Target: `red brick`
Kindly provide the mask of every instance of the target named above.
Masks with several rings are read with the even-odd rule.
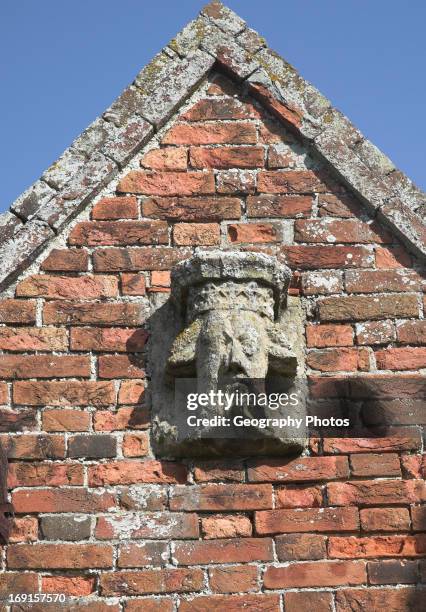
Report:
[[[394,247],[390,246],[388,247],[378,247],[376,250],[376,268],[382,268],[389,269],[409,267],[413,264],[410,256],[404,248],[399,246]]]
[[[413,295],[403,295],[397,294],[393,295],[380,294],[373,296],[326,297],[319,301],[319,316],[322,321],[347,321],[377,319],[381,319],[399,317],[419,317],[419,310],[417,296]]]
[[[385,320],[383,321],[375,321],[356,324],[356,333],[357,343],[362,345],[377,344],[383,344],[391,342],[395,339],[395,333],[394,322]]]
[[[373,589],[361,589],[339,590],[336,594],[336,612],[349,612],[366,610],[385,612],[400,612],[404,611],[417,612],[421,612],[424,608],[425,591],[421,589],[417,590],[413,588],[400,588],[396,589],[388,588],[377,588]]]
[[[190,152],[190,163],[193,168],[201,169],[210,168],[222,169],[235,168],[256,168],[264,166],[264,149],[261,147],[229,147],[219,148],[197,147],[191,147]]]
[[[147,455],[149,451],[149,440],[147,434],[144,432],[140,433],[126,434],[123,439],[122,448],[122,452],[124,457],[139,457]]]
[[[92,213],[92,218],[96,220],[107,220],[130,219],[138,219],[138,206],[136,197],[132,196],[127,197],[107,197],[100,200],[93,206]]]
[[[413,526],[413,531],[426,531],[426,505],[420,506],[411,506],[411,514]]]
[[[315,532],[353,531],[358,529],[359,524],[358,517],[358,512],[356,508],[305,508],[296,510],[290,509],[280,509],[255,512],[255,524],[257,533],[261,535],[278,533]]]
[[[317,177],[315,173],[309,170],[292,170],[290,171],[260,171],[258,179],[258,191],[266,193],[296,193],[300,194],[305,193],[323,192],[328,190],[326,185],[321,178]]]
[[[171,510],[198,510],[202,511],[211,510],[252,510],[272,507],[272,485],[218,484],[212,484],[210,485],[197,485],[190,487],[176,487],[172,492],[170,503]]]
[[[335,217],[350,218],[358,215],[362,209],[360,204],[353,196],[342,194],[338,196],[334,194],[320,194],[318,200],[320,217]]]
[[[102,595],[106,596],[121,595],[129,596],[147,593],[173,593],[199,591],[204,588],[204,576],[202,570],[198,569],[192,569],[174,568],[172,569],[158,569],[126,572],[124,571],[119,571],[108,573],[103,573],[100,578],[100,586]]]
[[[313,508],[322,506],[323,502],[322,486],[304,486],[290,485],[276,489],[276,508],[301,508],[306,507]]]
[[[156,512],[165,510],[168,506],[168,485],[150,485],[143,484],[139,485],[133,485],[129,487],[120,487],[120,510],[131,511]]]
[[[127,273],[121,275],[121,290],[123,295],[127,295],[138,296],[145,295],[146,291],[146,285],[144,276],[140,274]]]
[[[173,244],[181,246],[201,246],[218,245],[220,242],[220,229],[218,224],[212,223],[178,223],[174,225],[173,232]]]
[[[88,596],[96,591],[96,586],[95,577],[87,576],[41,576],[42,584],[41,591],[44,593],[63,593],[68,596],[81,597]]]
[[[43,311],[43,320],[44,324],[70,324],[79,325],[83,324],[126,325],[140,325],[145,322],[146,316],[146,310],[140,304],[120,303],[76,302],[62,301],[52,301],[45,304]]]
[[[70,272],[87,271],[88,267],[88,254],[85,250],[75,249],[53,249],[41,265],[41,270],[45,271],[64,272]]]
[[[71,512],[92,513],[109,511],[115,508],[115,497],[110,493],[103,493],[99,494],[90,492],[85,488],[73,488],[60,488],[44,489],[42,495],[38,489],[27,490],[21,489],[13,492],[12,497],[12,502],[17,513],[56,513]]]
[[[405,508],[372,508],[370,509],[364,509],[360,510],[360,516],[361,526],[363,531],[403,531],[410,530],[410,518],[408,510]]]
[[[36,302],[32,300],[2,299],[4,300],[0,300],[0,323],[13,324],[34,324],[36,319]]]
[[[390,536],[379,536],[359,538],[355,537],[329,537],[328,549],[330,557],[341,558],[352,558],[401,557],[425,556],[426,551],[426,535],[413,536],[407,535],[402,536],[398,535]]]
[[[235,98],[228,98],[216,99],[203,99],[197,102],[191,109],[181,116],[182,120],[193,122],[204,121],[242,119],[259,118],[259,113],[251,103],[244,103]]]
[[[376,352],[375,354],[377,369],[388,370],[416,370],[426,367],[426,348],[389,348]]]
[[[411,398],[422,397],[424,393],[425,377],[419,374],[407,373],[401,375],[383,373],[385,374],[360,375],[355,377],[331,376],[324,377],[308,376],[312,397],[350,397],[354,399],[362,399],[369,400],[373,397],[377,399],[381,398],[389,400],[394,400],[398,398]],[[406,432],[410,437],[417,438],[417,432],[412,428]],[[350,442],[350,440],[343,440],[343,443]],[[370,448],[374,448],[374,439],[372,444]]]
[[[326,538],[325,536],[309,534],[291,534],[289,535],[277,536],[275,539],[277,555],[279,561],[312,560],[324,559],[327,555]]]
[[[305,217],[310,215],[312,207],[312,197],[306,196],[282,196],[260,195],[258,196],[249,196],[247,199],[247,213],[249,217],[273,217],[282,218]]]
[[[150,483],[186,483],[187,473],[185,466],[167,461],[143,460],[124,460],[89,467],[89,486],[97,486],[123,484]]]
[[[145,407],[139,406],[135,407],[131,407],[119,408],[116,412],[106,411],[97,411],[94,416],[94,427],[95,431],[115,431],[127,429],[148,429],[150,422],[148,411]]]
[[[200,123],[196,125],[176,124],[168,131],[162,141],[163,144],[193,145],[212,144],[255,144],[257,140],[256,125],[246,122],[236,122],[234,123]]]
[[[407,561],[392,560],[386,561],[369,562],[367,566],[369,579],[370,584],[417,584],[419,580],[418,571],[418,566],[417,561]]]
[[[8,389],[6,384],[4,383],[0,383],[0,404],[7,404],[8,402]]]
[[[265,481],[290,482],[301,482],[308,481],[329,480],[343,478],[349,476],[349,469],[348,462],[346,457],[300,457],[293,460],[286,460],[285,463],[282,459],[260,460],[256,460],[249,464],[248,477],[250,481],[259,482]]]
[[[28,434],[17,436],[7,438],[8,457],[11,459],[61,459],[65,458],[65,442],[64,437],[59,435]]]
[[[209,564],[222,563],[262,561],[273,561],[272,540],[269,538],[242,538],[244,539],[232,538],[234,539],[212,540],[185,542],[177,542],[175,545],[175,550],[173,555],[177,563],[181,565]]]
[[[166,271],[155,271],[151,272],[151,286],[170,287],[171,281],[171,277],[170,272]]]
[[[25,544],[9,546],[7,553],[7,559],[8,567],[15,569],[17,568],[28,569],[34,568],[47,569],[78,569],[107,568],[112,567],[113,559],[113,547],[106,545],[84,544],[38,544],[30,545]]]
[[[88,221],[77,224],[73,229],[69,237],[69,243],[74,245],[97,246],[132,245],[163,244],[168,244],[168,225],[163,221],[149,220],[151,221],[123,221],[119,223],[108,221]]]
[[[0,350],[17,351],[17,352],[26,351],[44,351],[67,350],[68,344],[66,329],[54,328],[30,328],[20,327],[18,328],[4,327],[0,329]]]
[[[117,328],[84,327],[71,329],[71,350],[86,351],[84,350],[103,352],[140,352],[145,345],[148,338],[147,332],[143,329],[128,329],[116,327]]]
[[[33,463],[23,462],[19,463],[15,462],[9,465],[8,483],[10,488],[23,487],[77,485],[83,486],[84,482],[83,466],[81,464],[69,463]]]
[[[285,608],[286,612],[299,612],[303,610],[315,610],[315,612],[333,612],[334,609],[333,604],[333,595],[329,592],[307,591],[302,591],[300,592],[288,592],[284,594]]]
[[[143,403],[146,384],[144,380],[131,380],[121,382],[118,398],[118,403],[121,404],[132,405],[139,404]]]
[[[167,561],[169,556],[168,549],[168,544],[165,542],[145,542],[143,543],[134,543],[124,544],[119,547],[119,552],[118,567],[123,568],[139,567],[157,565],[164,565]]]
[[[194,467],[194,477],[195,481],[200,482],[218,481],[223,482],[242,482],[244,479],[244,467],[243,462],[230,460],[225,461],[215,460],[210,460],[208,461],[197,461]]]
[[[72,299],[77,295],[83,299],[113,297],[117,295],[118,291],[118,283],[116,278],[112,276],[96,276],[88,275],[75,277],[65,276],[53,276],[40,274],[31,276],[19,282],[16,289],[16,296],[42,297],[50,299]]]
[[[143,539],[147,538],[154,539],[175,539],[198,538],[199,534],[198,520],[196,514],[163,512],[151,513],[144,512],[142,519],[135,515],[125,515],[101,517],[98,518],[95,532],[96,539]]]
[[[281,242],[280,227],[271,223],[239,223],[237,224],[232,224],[227,226],[228,240],[232,243],[266,243]]]
[[[400,459],[401,459],[401,467],[403,478],[412,478],[417,479],[422,477],[422,473],[423,455],[402,455]]]
[[[182,171],[187,169],[188,150],[183,147],[170,147],[172,148],[154,149],[145,154],[141,162],[141,166],[150,169],[164,171]]]
[[[360,370],[365,371],[369,371],[369,354],[366,349],[350,348],[333,348],[333,349],[317,351],[308,353],[306,363],[310,368],[324,372],[351,371],[355,371]]]
[[[96,271],[131,271],[154,270],[169,270],[177,263],[182,260],[189,258],[192,253],[189,249],[179,249],[156,247],[157,248],[144,247],[137,249],[124,249],[114,248],[97,250],[94,255],[94,267]]]
[[[302,274],[302,287],[304,295],[311,295],[340,293],[343,289],[342,273],[338,272],[325,270],[318,272],[307,272]]]
[[[383,453],[379,454],[369,453],[364,454],[350,455],[350,461],[351,471],[352,475],[357,477],[384,476],[401,476],[401,473],[398,455],[393,453]]]
[[[81,410],[63,409],[44,410],[42,414],[42,429],[45,431],[61,431],[65,432],[80,431],[88,431],[91,421],[89,413]]]
[[[225,95],[237,95],[238,92],[233,82],[222,74],[214,75],[214,79],[209,86],[207,92],[208,95],[218,95],[220,96]]]
[[[272,589],[307,587],[327,587],[345,585],[356,585],[366,583],[366,571],[364,563],[357,561],[319,561],[317,562],[308,562],[293,564],[283,567],[268,567],[264,576],[264,584],[265,588]]]
[[[216,173],[217,187],[217,192],[220,194],[250,194],[255,193],[256,187],[256,176],[252,171],[237,169],[233,169],[229,170],[219,171]]]
[[[397,292],[418,291],[420,288],[420,278],[415,272],[407,270],[352,270],[345,273],[346,290],[350,293],[376,293],[381,291],[386,292]]]
[[[0,378],[14,379],[19,378],[54,378],[77,377],[90,377],[90,360],[88,356],[67,356],[45,355],[12,355],[4,354],[0,356]]]
[[[393,239],[390,234],[382,230],[376,225],[371,225],[361,221],[353,219],[340,220],[330,219],[309,219],[307,220],[296,220],[295,225],[295,240],[300,242],[309,243],[376,243],[388,242]]]
[[[14,517],[12,528],[9,541],[12,543],[25,542],[33,542],[38,540],[38,523],[37,518],[33,517]]]
[[[113,379],[116,378],[142,378],[146,375],[140,357],[134,357],[127,355],[99,355],[98,362],[99,378]]]
[[[398,322],[396,326],[397,334],[397,338],[399,342],[406,344],[412,344],[416,345],[426,344],[426,320],[419,321],[412,321]]]
[[[106,405],[115,403],[115,391],[113,383],[106,382],[84,381],[77,381],[67,382],[57,381],[49,382],[18,381],[13,384],[13,400],[15,404],[34,405],[39,406],[48,405],[55,406],[70,405],[74,406],[99,405]]]
[[[324,452],[331,453],[364,453],[370,451],[382,452],[397,451],[416,449],[420,448],[420,440],[418,436],[414,437],[411,431],[404,436],[402,432],[398,436],[394,433],[391,437],[363,438],[353,438],[349,439],[337,438],[328,438],[324,440]]]
[[[136,170],[131,170],[128,175],[121,180],[117,188],[117,191],[148,195],[169,196],[177,195],[180,196],[188,196],[208,194],[213,194],[215,190],[214,175],[210,172],[188,172],[184,173],[178,172],[148,172]]]
[[[250,519],[243,515],[212,515],[214,516],[201,517],[203,537],[206,539],[231,538],[240,537],[250,537],[252,534],[252,527]]]
[[[293,169],[297,168],[298,162],[298,158],[294,151],[285,143],[282,142],[268,147],[268,169],[276,169],[280,168],[285,169]]]
[[[36,427],[37,424],[36,419],[36,410],[32,409],[24,409],[20,408],[17,410],[13,410],[9,408],[0,408],[0,432],[11,433],[25,430],[28,431],[33,431]],[[8,402],[7,389],[6,385],[3,383],[0,384],[0,404],[4,404]]]
[[[315,348],[342,346],[348,346],[353,345],[353,331],[351,325],[338,325],[326,324],[324,325],[307,325],[306,329],[307,343],[307,347],[317,347]]]
[[[328,246],[320,245],[316,246],[308,245],[298,245],[296,246],[285,246],[281,248],[281,252],[285,257],[287,263],[290,267],[300,269],[330,269],[334,268],[338,269],[371,267],[373,260],[373,254],[366,246]]]
[[[223,219],[238,219],[241,214],[241,203],[239,199],[230,197],[203,197],[201,198],[147,198],[142,204],[143,215],[149,217],[182,221],[219,221]]]
[[[211,590],[216,593],[238,593],[254,591],[258,591],[258,570],[257,566],[243,565],[235,566],[214,567],[209,570],[209,578]]]
[[[329,483],[327,486],[328,500],[331,505],[344,506],[352,504],[365,505],[369,505],[406,504],[410,502],[418,502],[426,499],[426,488],[425,481],[421,480],[410,480],[406,481],[394,480],[381,480],[379,481],[354,481],[350,483]]]
[[[0,598],[8,598],[11,593],[38,593],[38,575],[31,573],[22,573],[2,572],[2,579],[0,582]]]
[[[280,608],[279,596],[271,594],[247,594],[243,595],[220,595],[195,597],[188,600],[181,600],[179,608],[179,612],[215,612],[218,610],[225,610],[228,612],[241,612],[242,609],[245,612],[277,612]]]
[[[156,598],[130,599],[125,602],[125,612],[140,612],[142,608],[144,612],[174,612],[174,603],[173,599],[161,597],[162,598]],[[105,612],[109,612],[107,609]]]

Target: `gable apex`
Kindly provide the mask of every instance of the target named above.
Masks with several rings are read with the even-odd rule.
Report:
[[[388,226],[416,256],[426,259],[426,194],[420,190],[341,113],[288,63],[267,47],[266,42],[237,15],[221,3],[216,1],[205,5],[197,18],[190,22],[136,77],[108,109],[87,128],[43,175],[12,204],[9,211],[0,216],[0,290],[4,290],[93,199],[166,123],[199,86],[213,68],[223,72],[238,82],[274,116],[303,140],[306,145],[324,161],[337,176],[364,204],[371,215]]]

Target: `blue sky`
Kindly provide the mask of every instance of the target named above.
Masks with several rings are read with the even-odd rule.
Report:
[[[1,188],[0,208],[1,212],[50,165],[82,130],[112,102],[137,73],[206,3],[193,0],[76,0],[67,3],[53,0],[1,0],[0,21],[3,25],[0,40],[0,77],[3,91],[0,100],[1,139],[0,165]],[[426,126],[424,110],[426,94],[424,25],[426,21],[426,3],[422,0],[413,0],[403,4],[397,0],[240,0],[228,0],[227,4],[265,37],[270,45],[291,63],[341,110],[381,149],[422,188],[426,189]]]

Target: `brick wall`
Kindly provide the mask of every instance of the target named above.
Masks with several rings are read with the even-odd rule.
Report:
[[[9,485],[17,516],[10,545],[3,552],[0,579],[0,598],[15,592],[65,593],[75,598],[75,610],[178,611],[238,610],[295,612],[315,607],[316,612],[366,610],[421,610],[422,595],[414,587],[426,579],[426,489],[421,427],[417,426],[424,405],[419,398],[426,366],[426,328],[422,279],[415,261],[391,233],[369,217],[362,205],[290,134],[220,76],[212,80],[177,120],[161,133],[157,145],[143,154],[121,175],[114,192],[103,196],[67,233],[65,243],[52,249],[39,266],[17,282],[15,293],[0,300],[0,430],[11,459]],[[199,248],[219,247],[274,253],[294,270],[290,293],[301,298],[306,318],[306,360],[313,397],[338,395],[342,382],[353,376],[368,378],[369,387],[401,398],[395,410],[410,407],[411,421],[389,438],[311,440],[306,456],[295,458],[191,462],[158,461],[149,445],[150,414],[144,400],[149,315],[168,297],[170,268]],[[19,604],[13,610],[57,609]]]

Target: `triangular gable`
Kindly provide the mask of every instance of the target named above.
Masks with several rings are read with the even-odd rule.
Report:
[[[250,94],[261,102],[267,110],[292,130],[328,164],[346,186],[358,196],[372,215],[389,226],[415,255],[426,259],[426,229],[423,220],[426,213],[426,196],[370,142],[325,98],[284,60],[268,48],[264,40],[233,12],[219,2],[211,2],[137,75],[135,80],[100,117],[95,120],[42,176],[12,204],[9,211],[0,216],[0,290],[6,288],[74,217],[85,208],[100,191],[178,110],[213,68],[244,84]]]

